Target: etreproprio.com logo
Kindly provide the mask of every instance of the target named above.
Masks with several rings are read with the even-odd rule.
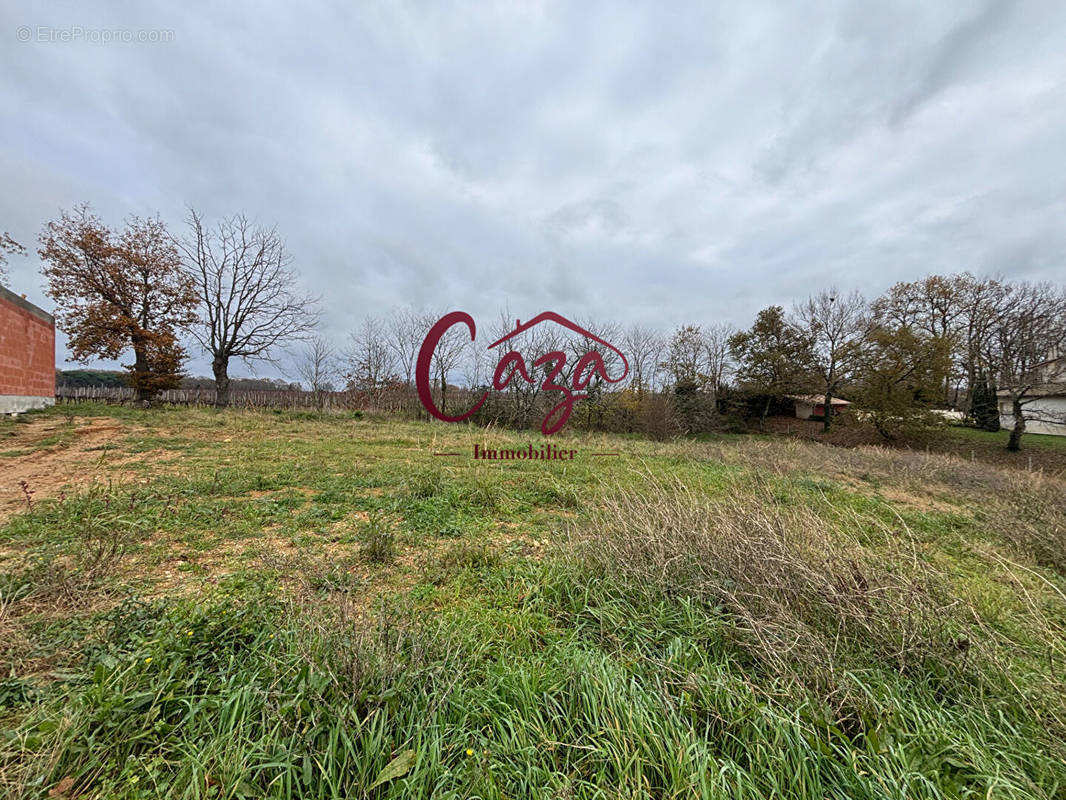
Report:
[[[77,25],[56,26],[50,25],[23,25],[16,29],[16,40],[25,43],[84,43],[105,45],[110,44],[147,44],[170,43],[176,40],[175,30],[169,29],[99,28]]]

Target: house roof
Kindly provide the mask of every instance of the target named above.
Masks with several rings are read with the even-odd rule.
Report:
[[[788,399],[813,405],[824,405],[825,401],[825,394],[817,395],[788,395]],[[852,404],[848,401],[834,397],[831,401],[831,406],[843,406]]]
[[[1035,385],[1029,388],[1026,392],[1026,397],[1045,397],[1066,396],[1066,383],[1049,383]],[[1009,398],[1011,393],[1007,390],[999,390],[996,397],[1003,398]]]

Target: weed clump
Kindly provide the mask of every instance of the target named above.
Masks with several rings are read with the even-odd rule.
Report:
[[[408,496],[417,499],[427,499],[443,494],[447,487],[447,481],[442,471],[438,469],[424,469],[415,471],[404,479],[404,487]]]
[[[462,540],[453,543],[441,553],[425,560],[422,567],[423,578],[426,582],[437,586],[441,586],[464,572],[491,569],[500,565],[502,561],[501,556],[486,543]]]
[[[391,564],[395,559],[397,552],[397,547],[395,530],[390,522],[382,513],[376,511],[371,513],[367,521],[361,524],[357,532],[357,537],[360,544],[360,556],[364,561],[374,564]]]
[[[23,515],[17,518],[16,526],[30,536],[56,528],[63,530],[68,541],[59,541],[46,536],[40,545],[27,551],[20,560],[0,577],[0,602],[31,597],[41,600],[72,598],[99,587],[114,574],[125,557],[147,534],[141,512],[146,500],[141,494],[95,485],[83,496],[35,504]]]

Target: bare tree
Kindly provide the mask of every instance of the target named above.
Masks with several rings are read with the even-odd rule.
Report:
[[[989,349],[989,343],[997,321],[1003,312],[1009,294],[1007,285],[1002,279],[994,277],[977,279],[966,273],[960,287],[962,305],[964,309],[960,325],[958,350],[962,350],[956,356],[960,363],[960,371],[965,379],[967,391],[966,411],[973,416],[974,390],[978,375],[986,375],[993,371],[985,356]]]
[[[865,299],[857,290],[842,296],[833,288],[812,296],[795,308],[796,324],[808,334],[813,344],[813,359],[824,389],[824,419],[823,430],[829,430],[832,416],[832,400],[841,387],[852,375],[861,362],[863,344],[870,325],[870,317]]]
[[[177,243],[182,250],[185,269],[196,283],[200,301],[201,321],[191,332],[211,357],[216,386],[216,405],[223,408],[229,404],[229,365],[231,359],[273,362],[276,350],[292,342],[308,338],[316,326],[319,315],[317,298],[299,292],[297,276],[291,268],[292,259],[276,229],[260,227],[241,214],[220,220],[214,228],[209,228],[196,210],[190,209],[188,220],[189,236]]]
[[[462,361],[470,343],[469,332],[463,326],[453,326],[447,330],[438,342],[432,357],[433,372],[439,382],[440,400],[438,407],[442,413],[447,413],[447,394],[448,376]],[[438,319],[442,317],[443,313],[424,316],[424,330],[428,332]]]
[[[297,360],[295,369],[298,377],[301,381],[314,396],[316,409],[322,410],[326,392],[333,391],[334,383],[340,373],[337,351],[327,339],[321,336],[315,336],[308,340]]]
[[[493,351],[487,351],[489,362],[486,366],[486,383],[492,379],[496,364],[506,350],[512,349],[522,354],[531,381],[527,381],[518,376],[511,379],[507,385],[505,392],[508,422],[512,425],[526,425],[532,417],[542,399],[542,383],[554,365],[546,364],[539,368],[532,366],[542,357],[554,351],[563,351],[568,343],[562,332],[555,325],[541,325],[524,331],[509,339],[505,346]],[[517,327],[517,321],[507,307],[500,310],[489,330],[488,341],[496,341],[512,333]],[[569,382],[570,374],[562,374],[563,383]]]
[[[1034,284],[1024,282],[1006,285],[1000,309],[987,339],[985,359],[993,368],[999,390],[1010,401],[1013,426],[1008,442],[1008,450],[1019,451],[1027,420],[1027,407],[1042,396],[1042,388],[1053,372],[1053,362],[1057,361],[1066,347],[1066,292],[1047,283]]]
[[[666,359],[660,366],[672,378],[672,408],[683,431],[687,433],[693,433],[705,430],[713,423],[717,413],[716,399],[709,372],[707,340],[700,326],[688,324],[679,327],[672,335],[665,349]]]
[[[382,393],[389,385],[397,380],[395,355],[385,328],[378,319],[366,318],[357,331],[350,334],[349,345],[344,355],[348,388],[369,394],[376,400],[380,400]]]
[[[467,378],[466,385],[472,389],[486,385],[491,377],[492,366],[490,357],[483,344],[476,341],[469,341],[467,345],[463,361],[463,366],[466,372]]]
[[[703,391],[708,380],[708,352],[703,330],[697,325],[688,324],[681,326],[674,332],[664,348],[665,359],[660,366],[671,378],[675,386],[691,390]]]
[[[574,386],[575,377],[586,384],[582,392],[585,396],[582,406],[586,420],[596,425],[602,425],[606,413],[605,392],[609,389],[610,381],[614,381],[631,371],[628,355],[625,360],[626,367],[618,353],[600,343],[597,339],[614,344],[621,343],[623,336],[623,329],[618,323],[587,318],[578,318],[575,323],[593,336],[588,336],[561,330],[556,334],[566,343],[562,350],[568,354],[562,374],[565,378],[565,383]],[[588,371],[582,369],[582,376],[576,374],[582,358],[594,352],[601,358],[603,373],[596,367]]]
[[[0,285],[5,285],[8,279],[6,267],[7,263],[7,257],[10,255],[25,255],[26,249],[6,232],[0,235]]]
[[[676,387],[686,387],[709,394],[713,401],[721,390],[732,367],[729,339],[737,332],[733,326],[726,324],[717,324],[705,327],[690,324],[680,326],[662,347],[665,359],[660,366],[670,375]]]
[[[729,344],[731,337],[737,333],[735,327],[727,323],[720,323],[704,327],[702,338],[705,355],[705,361],[707,377],[707,387],[717,399],[734,367]]]
[[[655,388],[657,375],[659,371],[659,364],[663,357],[664,343],[663,338],[657,331],[637,324],[628,327],[622,336],[623,350],[629,360],[631,369],[630,384],[640,394]]]
[[[387,343],[393,353],[396,369],[408,387],[414,384],[414,368],[421,344],[432,322],[427,325],[427,314],[408,308],[393,311],[387,323],[388,335]]]

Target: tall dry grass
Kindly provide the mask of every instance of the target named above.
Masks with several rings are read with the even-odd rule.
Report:
[[[905,490],[924,497],[942,499],[971,515],[990,533],[1004,541],[1019,554],[1066,576],[1066,477],[1041,470],[1025,470],[962,459],[951,455],[873,446],[846,448],[788,439],[766,440],[748,439],[738,443],[687,443],[679,446],[683,456],[755,468],[773,475],[817,474],[833,480],[860,481],[874,488],[881,486]]]
[[[1065,638],[1060,622],[1048,615],[1043,604],[1034,601],[1021,610],[1024,640],[996,628],[954,588],[952,576],[926,553],[901,518],[894,524],[860,510],[793,502],[780,494],[773,478],[754,472],[720,492],[706,494],[681,480],[648,477],[643,488],[610,490],[588,523],[573,524],[568,534],[569,556],[595,579],[644,594],[689,598],[720,611],[732,641],[755,658],[758,670],[817,691],[840,709],[856,701],[849,693],[847,674],[867,670],[890,670],[943,687],[944,691],[1007,693],[1060,726],[1066,725],[1063,682],[1025,669],[1021,660],[1063,659]]]

